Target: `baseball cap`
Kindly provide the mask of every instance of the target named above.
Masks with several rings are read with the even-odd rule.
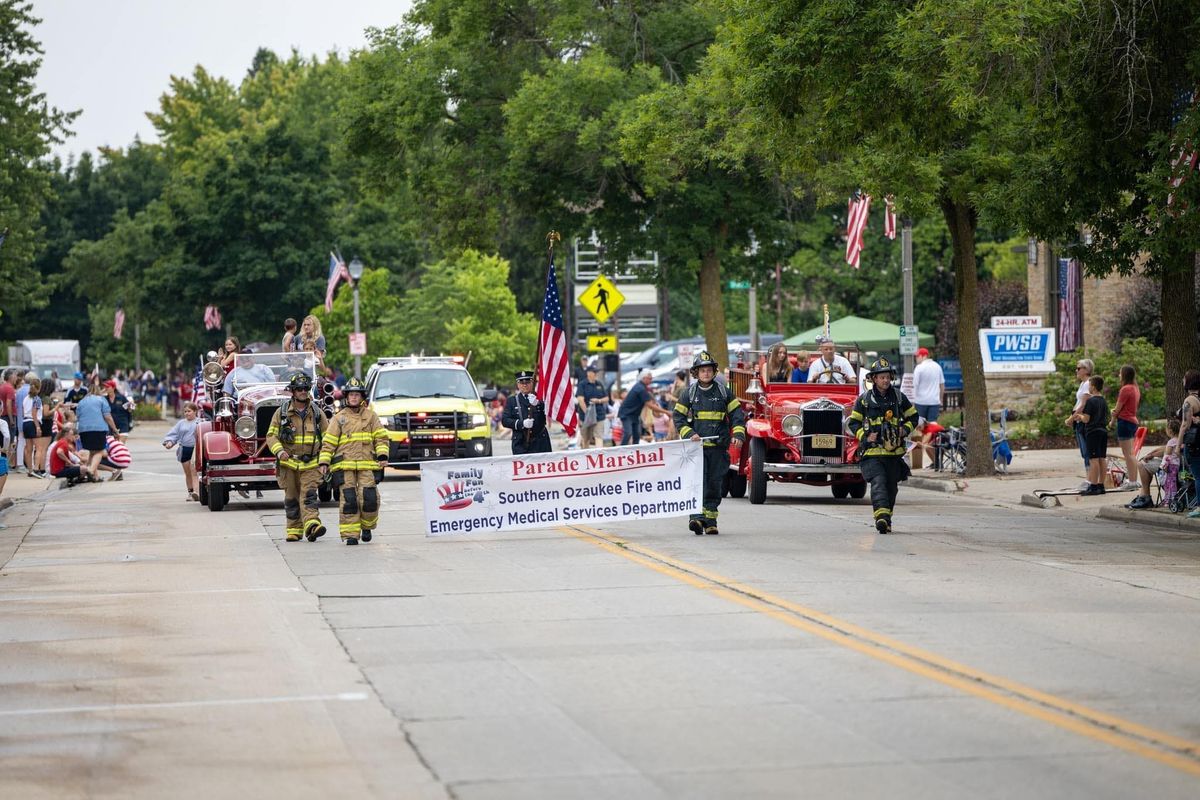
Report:
[[[107,388],[117,388],[117,384],[115,380],[110,379],[103,382],[103,386]]]
[[[928,357],[930,353],[928,349],[923,346],[916,351],[916,355],[922,357]]]
[[[84,373],[80,371],[76,371],[73,376],[74,378],[79,380],[83,380],[85,377]]]

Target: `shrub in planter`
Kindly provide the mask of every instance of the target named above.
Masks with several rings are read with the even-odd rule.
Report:
[[[135,408],[132,415],[134,420],[141,421],[156,421],[162,419],[162,413],[159,405],[151,403],[138,403]]]
[[[1091,358],[1095,364],[1094,374],[1103,377],[1105,382],[1104,393],[1111,412],[1115,407],[1117,393],[1120,387],[1120,367],[1131,363],[1136,369],[1136,381],[1141,392],[1141,402],[1138,412],[1139,420],[1162,418],[1165,408],[1165,388],[1164,365],[1162,350],[1144,338],[1124,340],[1118,352],[1083,350],[1058,354],[1055,359],[1056,371],[1045,380],[1043,396],[1034,409],[1041,435],[1064,435],[1071,432],[1064,422],[1074,406],[1078,383],[1075,378],[1074,366],[1080,359]]]

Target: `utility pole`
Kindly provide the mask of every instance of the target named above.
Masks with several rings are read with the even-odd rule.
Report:
[[[775,265],[776,310],[777,332],[781,337],[784,333],[782,314],[782,300],[781,277],[781,262],[777,261]]]
[[[902,222],[902,256],[903,278],[903,323],[906,327],[914,325],[912,262],[912,218],[905,216]],[[904,355],[904,375],[911,375],[914,367],[914,355]]]
[[[748,291],[749,313],[748,312],[751,343],[750,350],[757,351],[760,349],[760,345],[757,322],[757,296],[756,287],[752,281]]]
[[[141,371],[141,361],[140,338],[140,323],[135,323],[134,329],[135,333],[135,370],[140,377]]]

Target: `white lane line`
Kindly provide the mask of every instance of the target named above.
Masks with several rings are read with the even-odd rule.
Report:
[[[267,588],[180,590],[148,591],[66,595],[30,595],[11,597],[0,597],[0,602],[21,602],[77,600],[86,600],[99,598],[174,595],[216,594],[233,593],[274,592],[298,592],[303,591],[298,587],[269,587]]]
[[[363,692],[344,692],[335,694],[286,696],[169,702],[93,705],[48,708],[8,710],[0,711],[0,717],[4,717],[103,712],[117,712],[147,710],[271,704],[338,701],[360,701],[368,699],[368,695]]]

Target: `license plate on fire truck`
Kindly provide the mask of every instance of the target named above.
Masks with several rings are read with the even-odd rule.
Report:
[[[831,449],[836,447],[836,436],[832,434],[819,434],[811,436],[812,448],[823,449]]]
[[[440,458],[449,456],[453,454],[453,447],[435,446],[437,447],[423,447],[419,449],[419,458]]]

